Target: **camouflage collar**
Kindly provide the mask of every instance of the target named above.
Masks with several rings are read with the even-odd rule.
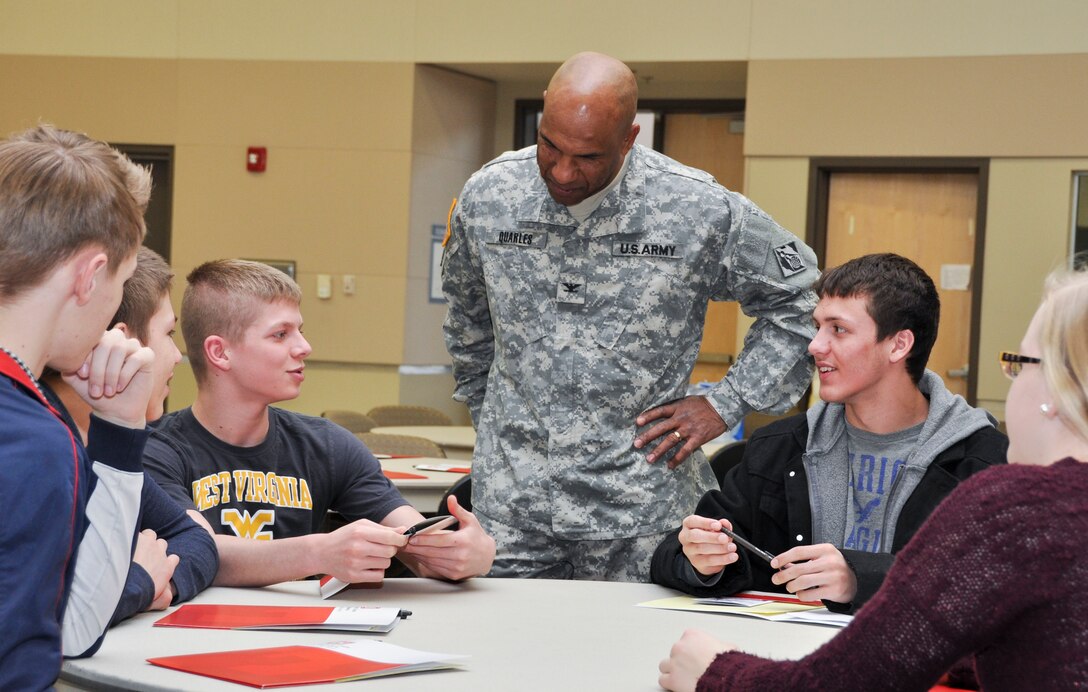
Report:
[[[620,234],[635,235],[644,232],[646,171],[640,148],[635,146],[627,172],[619,186],[606,196],[599,207],[585,222],[589,237],[597,237]],[[552,199],[538,175],[531,191],[518,207],[517,220],[519,227],[540,227],[545,226],[573,228],[579,225],[567,208]]]

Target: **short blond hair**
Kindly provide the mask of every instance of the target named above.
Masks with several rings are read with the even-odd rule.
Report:
[[[100,245],[108,259],[108,270],[112,274],[140,245],[145,234],[143,212],[150,194],[150,176],[147,170],[133,164],[115,149],[81,134],[42,125],[0,142],[0,299],[12,298],[42,282],[57,266],[88,245]]]
[[[1083,440],[1088,443],[1088,328],[1088,271],[1075,271],[1063,270],[1051,274],[1046,283],[1045,297],[1039,309],[1040,329],[1040,354],[1042,371],[1061,417],[1066,426]]]
[[[281,271],[263,263],[237,259],[226,259],[207,262],[194,269],[188,276],[181,311],[181,327],[191,366],[198,382],[203,381],[207,368],[203,346],[208,336],[217,335],[230,340],[239,340],[253,323],[257,305],[283,302],[298,305],[301,301],[301,292],[295,281]]]

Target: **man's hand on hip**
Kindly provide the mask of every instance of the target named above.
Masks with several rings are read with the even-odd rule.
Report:
[[[635,421],[639,427],[657,419],[659,422],[634,440],[634,448],[641,449],[655,440],[661,439],[647,457],[648,463],[654,463],[675,446],[679,445],[678,450],[668,464],[669,469],[677,467],[687,459],[689,455],[708,441],[722,434],[727,429],[726,424],[703,396],[689,396],[643,412]]]

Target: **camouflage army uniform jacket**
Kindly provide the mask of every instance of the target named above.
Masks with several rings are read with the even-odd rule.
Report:
[[[811,362],[806,352],[815,300],[810,287],[818,274],[813,252],[744,197],[719,186],[710,175],[682,165],[651,150],[635,146],[624,178],[582,225],[549,196],[537,169],[534,147],[501,155],[470,178],[451,218],[451,234],[442,258],[443,287],[450,306],[443,330],[457,380],[454,398],[467,404],[478,432],[473,471],[474,509],[507,525],[570,539],[607,539],[649,534],[674,528],[715,480],[701,451],[671,472],[663,461],[650,465],[633,445],[639,412],[684,396],[700,345],[708,300],[736,300],[754,321],[739,360],[707,398],[729,426],[751,410],[783,410],[792,405],[810,382]]]

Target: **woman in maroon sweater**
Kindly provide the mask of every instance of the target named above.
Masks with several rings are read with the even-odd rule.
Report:
[[[1088,272],[1050,277],[1045,297],[1022,340],[1020,354],[1002,354],[1002,367],[1013,382],[1006,403],[1010,466],[991,468],[962,483],[939,507],[898,556],[880,591],[836,638],[800,661],[773,661],[742,653],[702,632],[687,630],[660,666],[660,683],[665,689],[710,691],[759,689],[926,690],[965,656],[983,690],[1007,690],[1088,688],[1088,463],[1088,406]]]

